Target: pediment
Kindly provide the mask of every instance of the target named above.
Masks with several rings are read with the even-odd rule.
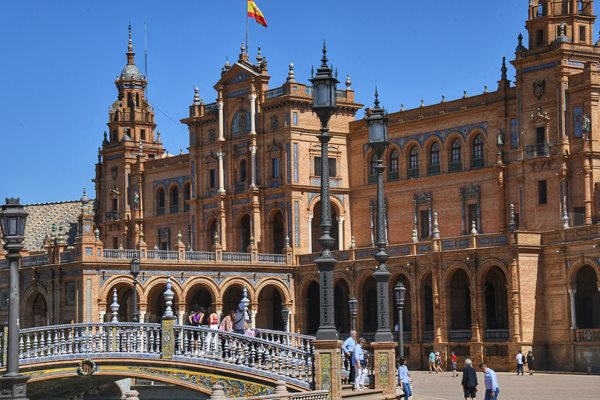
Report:
[[[259,74],[250,67],[241,63],[237,62],[230,67],[222,76],[215,86],[216,89],[219,85],[227,86],[225,85],[235,84],[246,81],[250,79],[259,75]]]

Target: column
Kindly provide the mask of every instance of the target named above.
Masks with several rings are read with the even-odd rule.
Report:
[[[341,216],[337,217],[338,223],[338,250],[344,250],[344,222],[345,218]]]
[[[587,156],[584,160],[583,170],[584,176],[584,199],[585,221],[585,225],[592,225],[592,209],[591,186],[591,173],[590,162]]]
[[[218,100],[217,104],[218,106],[218,140],[220,141],[224,141],[224,104],[222,100]],[[220,98],[220,94],[219,92],[219,96]]]
[[[571,329],[577,329],[576,316],[575,299],[576,289],[571,289],[571,287],[568,291],[570,298],[571,319],[572,323],[571,324]]]
[[[257,188],[256,183],[256,160],[257,146],[253,144],[249,148],[249,149],[251,153],[251,188],[253,189]]]
[[[519,324],[519,316],[520,312],[519,308],[519,304],[518,275],[517,269],[518,263],[516,259],[513,259],[511,263],[510,269],[511,279],[511,297],[512,301],[513,323],[513,341],[518,343],[521,339]]]
[[[249,96],[250,100],[250,116],[251,124],[250,135],[255,135],[256,133],[255,125],[256,107],[256,100],[257,96],[254,92]]]
[[[312,248],[312,221],[313,217],[310,213],[307,219],[308,224],[307,227],[307,239],[308,249],[308,253],[312,253],[313,249]]]
[[[225,195],[224,180],[224,169],[223,162],[224,154],[221,150],[217,152],[218,162],[218,166],[219,172],[218,170],[219,176],[219,194],[224,195]]]

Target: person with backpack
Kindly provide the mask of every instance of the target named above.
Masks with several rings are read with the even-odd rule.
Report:
[[[246,326],[245,313],[243,307],[244,306],[240,303],[236,312],[235,316],[234,325],[234,329],[235,333],[241,334],[245,334]]]

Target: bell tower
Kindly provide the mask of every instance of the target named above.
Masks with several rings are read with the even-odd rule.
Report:
[[[160,132],[155,133],[154,111],[146,96],[147,79],[135,64],[131,26],[129,24],[128,43],[126,57],[126,64],[114,82],[118,91],[117,100],[109,107],[108,134],[105,130],[102,145],[99,149],[95,180],[97,205],[96,221],[106,248],[133,248],[136,242],[136,233],[141,227],[141,196],[143,192],[140,173],[143,169],[143,162],[160,156],[165,152],[160,139]]]
[[[548,45],[557,42],[571,42],[577,44],[582,44],[593,45],[593,30],[595,18],[593,14],[593,0],[530,0],[529,5],[529,15],[526,25],[529,35],[529,49],[533,51],[546,49]]]

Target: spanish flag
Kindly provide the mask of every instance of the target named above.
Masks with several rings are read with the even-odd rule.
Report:
[[[253,0],[248,0],[247,5],[248,17],[254,18],[257,23],[265,27],[267,27],[267,23],[265,18],[264,17],[264,16],[258,7]]]

